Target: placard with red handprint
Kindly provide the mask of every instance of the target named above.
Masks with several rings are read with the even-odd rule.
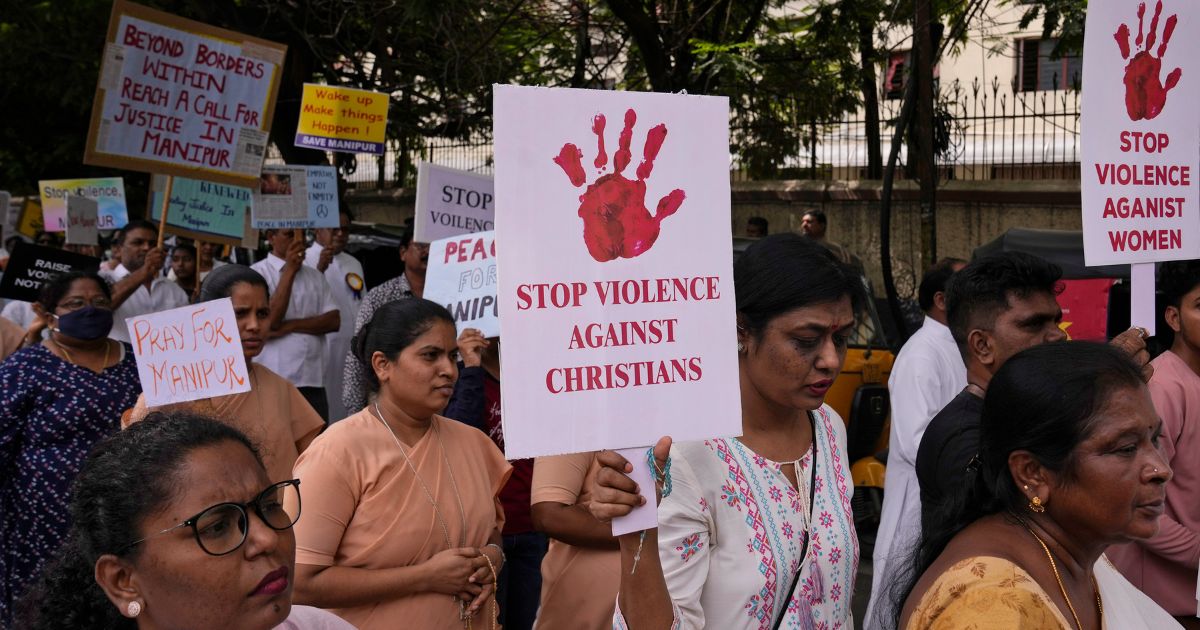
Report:
[[[497,267],[506,455],[510,458],[651,445],[663,434],[682,440],[737,434],[740,429],[732,265],[727,99],[666,94],[496,86],[494,112]]]
[[[1200,176],[1200,119],[1194,107],[1200,96],[1200,39],[1193,36],[1200,27],[1200,5],[1186,0],[1090,0],[1086,25],[1081,112],[1081,179],[1085,258],[1088,265],[1142,263],[1200,257],[1200,198],[1195,177]]]

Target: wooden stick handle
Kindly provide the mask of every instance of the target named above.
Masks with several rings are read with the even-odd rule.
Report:
[[[174,175],[167,175],[160,212],[160,220],[158,232],[156,248],[162,248],[170,203],[170,198],[172,194]]]

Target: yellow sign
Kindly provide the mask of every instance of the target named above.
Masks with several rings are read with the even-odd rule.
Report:
[[[356,89],[315,84],[304,84],[301,111],[294,143],[297,147],[332,151],[383,154],[389,101],[387,94]]]
[[[18,221],[17,228],[17,232],[31,238],[35,238],[38,232],[43,230],[43,224],[42,209],[40,201],[32,197],[26,197]]]

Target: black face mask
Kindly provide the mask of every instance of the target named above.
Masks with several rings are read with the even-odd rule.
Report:
[[[113,310],[98,308],[90,305],[63,315],[56,315],[58,326],[53,331],[72,338],[87,341],[99,339],[108,335],[113,325]]]

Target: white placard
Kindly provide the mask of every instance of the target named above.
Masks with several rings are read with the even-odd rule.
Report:
[[[263,167],[258,186],[252,190],[252,226],[258,229],[325,228],[340,226],[339,205],[336,169],[331,166],[307,166],[269,165]]]
[[[414,240],[421,243],[430,243],[437,240],[465,234],[493,230],[495,218],[495,198],[493,177],[421,162],[418,166],[418,177],[415,207]]]
[[[684,441],[741,433],[732,260],[728,163],[728,101],[722,97],[495,86],[495,131],[498,257],[506,456],[510,459],[653,444],[663,435]]]
[[[98,237],[99,204],[95,200],[80,196],[67,196],[67,220],[65,228],[65,243],[77,245],[98,245]]]
[[[1091,266],[1200,258],[1200,199],[1196,180],[1200,166],[1200,119],[1194,111],[1200,99],[1200,16],[1200,4],[1178,0],[1147,4],[1130,0],[1094,0],[1088,4],[1083,71],[1082,136],[1082,207],[1086,264]]]
[[[251,389],[245,360],[231,300],[226,298],[128,319],[127,324],[137,363],[141,384],[149,407],[245,392]]]
[[[453,316],[460,332],[465,328],[477,328],[486,338],[500,335],[498,312],[495,250],[495,231],[489,231],[438,240],[431,243],[423,297],[447,307]]]

